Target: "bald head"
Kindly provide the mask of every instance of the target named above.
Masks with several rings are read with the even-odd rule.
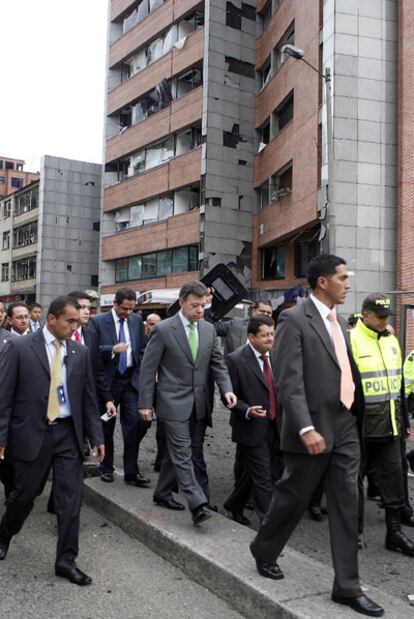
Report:
[[[147,334],[150,334],[152,330],[155,325],[161,322],[161,318],[158,314],[154,313],[147,315],[145,326],[145,330]]]

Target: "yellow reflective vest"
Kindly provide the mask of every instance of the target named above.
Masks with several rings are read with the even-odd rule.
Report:
[[[414,351],[411,351],[407,357],[404,364],[404,371],[405,391],[405,395],[408,397],[414,390]]]
[[[365,412],[363,426],[363,434],[365,439],[380,439],[398,437],[401,432],[400,403],[402,379],[402,360],[400,347],[397,338],[387,331],[380,334],[366,327],[361,319],[350,333],[351,344],[354,358],[360,372],[365,401]]]

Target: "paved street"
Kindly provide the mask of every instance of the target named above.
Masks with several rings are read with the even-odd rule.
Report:
[[[84,505],[81,515],[82,521],[79,566],[94,578],[94,583],[91,587],[80,588],[54,575],[53,568],[56,533],[55,517],[46,513],[46,495],[44,494],[38,501],[22,532],[12,543],[6,561],[0,564],[1,593],[0,598],[0,618],[5,619],[62,619],[67,618],[92,619],[192,619],[196,617],[200,619],[237,619],[242,617],[224,602],[199,585],[194,583],[178,569],[162,559],[89,508]]]
[[[362,581],[373,586],[382,587],[384,591],[407,602],[407,594],[414,593],[413,575],[414,571],[414,559],[384,549],[385,526],[384,511],[371,501],[366,501],[366,511],[365,540],[368,548],[360,553],[360,570]],[[210,479],[211,501],[219,506],[221,513],[225,513],[222,506],[232,486],[232,475],[234,446],[230,439],[230,428],[228,424],[228,412],[220,405],[214,413],[214,428],[209,430],[205,445]],[[312,521],[305,515],[291,539],[290,547],[331,566],[329,536],[327,522],[317,523]],[[142,472],[151,477],[153,488],[157,475],[151,467],[155,457],[155,425],[144,438],[141,460]],[[257,520],[252,512],[246,511],[246,515],[253,520],[253,526],[257,527]],[[121,456],[122,450],[118,448],[117,465],[122,471]],[[412,498],[414,501],[414,478],[410,478],[410,489]],[[414,540],[414,529],[404,528],[406,534]]]

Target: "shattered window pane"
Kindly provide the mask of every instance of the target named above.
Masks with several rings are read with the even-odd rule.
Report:
[[[140,205],[135,205],[130,208],[130,227],[137,227],[143,225],[144,213],[145,205],[143,204],[138,204]]]
[[[128,259],[128,263],[129,261],[128,268],[128,279],[132,280],[137,279],[142,279],[142,256],[135,256]]]
[[[157,253],[157,276],[164,276],[170,274],[172,271],[172,250],[162,251]]]
[[[145,151],[142,151],[130,156],[130,164],[128,170],[128,176],[132,176],[140,173],[145,170]]]
[[[174,199],[172,194],[159,198],[159,204],[158,219],[161,220],[171,217],[173,214]]]

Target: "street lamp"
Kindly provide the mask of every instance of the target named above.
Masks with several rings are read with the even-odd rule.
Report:
[[[326,67],[324,74],[305,59],[303,50],[293,45],[287,44],[280,49],[282,54],[303,62],[320,76],[323,78],[325,85],[325,94],[327,118],[327,138],[328,172],[328,183],[326,187],[326,202],[325,206],[321,211],[320,219],[321,225],[321,230],[319,238],[321,245],[321,253],[330,253],[330,226],[329,221],[334,214],[334,174],[333,141],[332,110],[332,85],[330,68]]]

